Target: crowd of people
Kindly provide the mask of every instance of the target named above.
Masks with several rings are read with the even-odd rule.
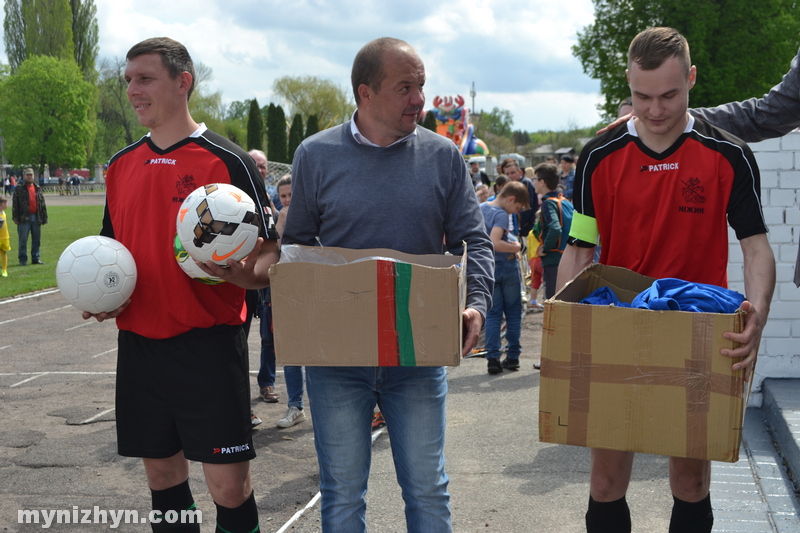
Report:
[[[688,95],[697,78],[685,39],[675,29],[653,28],[640,33],[630,45],[627,73],[633,113],[586,146],[579,156],[568,154],[526,169],[513,157],[500,162],[494,183],[477,164],[466,165],[453,142],[417,125],[424,106],[425,65],[409,43],[388,37],[370,41],[356,54],[350,75],[357,108],[349,121],[303,140],[294,157],[291,177],[277,182],[277,202],[267,196],[264,182],[269,166],[262,152],[247,152],[193,120],[187,105],[195,84],[194,67],[186,47],[166,37],[137,43],[127,54],[128,99],[150,135],[118,153],[109,164],[102,234],[119,240],[131,250],[147,282],[118,310],[83,318],[116,319],[119,330],[117,385],[118,453],[143,459],[153,507],[162,513],[192,508],[195,502],[188,484],[189,461],[199,461],[217,509],[217,531],[256,533],[259,527],[249,463],[255,456],[251,428],[260,421],[252,411],[245,341],[252,315],[258,313],[262,341],[259,395],[266,402],[279,403],[270,313],[268,268],[278,260],[282,244],[390,249],[416,254],[467,253],[463,355],[471,354],[485,325],[488,373],[519,370],[521,316],[525,306],[541,311],[540,290],[546,299],[595,259],[600,242],[599,261],[657,277],[673,277],[724,285],[728,251],[726,219],[733,228],[744,253],[746,292],[744,332],[724,334],[742,346],[722,354],[737,359],[732,368],[751,372],[775,283],[775,267],[760,206],[758,168],[747,144],[692,114],[723,124],[753,120],[754,137],[784,134],[800,122],[796,58],[786,92],[779,86],[763,100],[688,112]],[[443,367],[306,367],[285,367],[288,412],[275,425],[286,428],[305,420],[304,382],[319,465],[322,532],[365,532],[365,500],[370,467],[370,421],[378,407],[387,426],[409,532],[451,532],[452,523],[444,456],[446,373]],[[264,214],[258,245],[245,260],[199,264],[205,272],[228,282],[212,286],[198,284],[182,274],[167,251],[149,245],[155,234],[171,241],[170,225],[187,190],[175,173],[191,178],[193,187],[209,182],[212,168],[214,181],[227,180],[251,194]],[[626,497],[634,453],[593,449],[586,528],[591,533],[632,531]],[[670,531],[710,532],[712,523],[708,461],[670,458],[670,485],[674,500]],[[689,166],[701,177],[709,198],[702,218],[663,213],[654,206],[680,201],[672,185]],[[638,173],[653,160],[679,163],[658,166],[643,186]],[[140,164],[167,154],[176,165]],[[686,246],[684,235],[695,235],[704,245]],[[147,220],[147,243],[140,238],[142,220]],[[506,347],[501,346],[500,328],[505,319]],[[186,312],[173,309],[177,294]],[[184,525],[183,531],[199,531],[199,526]]]

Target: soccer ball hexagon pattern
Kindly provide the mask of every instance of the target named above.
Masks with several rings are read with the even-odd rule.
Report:
[[[254,202],[244,191],[230,184],[219,183],[202,186],[189,194],[180,207],[176,222],[176,226],[178,237],[185,251],[194,259],[201,262],[211,261],[224,266],[228,259],[239,261],[248,255],[254,248],[259,235],[260,218]]]
[[[200,268],[184,249],[176,232],[173,245],[174,255],[178,264],[185,274],[194,279],[202,283],[212,285],[226,282],[223,279],[209,275]]]
[[[76,308],[95,314],[112,311],[124,303],[133,293],[137,278],[137,270],[133,256],[127,248],[116,240],[100,236],[89,236],[77,240],[68,246],[60,256],[56,269],[56,276],[58,287],[62,295]]]

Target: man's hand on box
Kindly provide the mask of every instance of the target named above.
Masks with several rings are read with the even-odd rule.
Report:
[[[464,357],[472,352],[473,349],[477,344],[480,332],[483,325],[483,317],[476,309],[470,308],[466,308],[462,314],[464,337],[462,352],[462,357]]]
[[[733,358],[745,358],[731,365],[733,370],[745,369],[744,381],[748,381],[753,372],[761,337],[766,321],[764,316],[748,301],[744,301],[739,309],[745,312],[745,322],[743,331],[741,333],[725,332],[722,337],[742,344],[738,348],[721,350],[722,355]]]

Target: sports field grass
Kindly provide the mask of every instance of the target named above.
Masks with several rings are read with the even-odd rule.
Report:
[[[0,279],[0,299],[49,288],[56,287],[55,270],[58,259],[65,248],[74,241],[85,236],[99,234],[102,223],[103,206],[48,206],[48,223],[42,227],[41,248],[41,258],[45,265],[30,265],[30,236],[28,243],[28,266],[20,266],[18,258],[18,239],[16,227],[11,219],[11,204],[10,200],[6,213],[12,248],[8,253],[8,277]]]

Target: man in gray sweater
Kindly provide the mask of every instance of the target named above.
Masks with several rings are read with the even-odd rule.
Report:
[[[398,39],[382,38],[367,43],[355,57],[351,77],[357,108],[351,121],[307,138],[296,151],[293,163],[293,198],[283,237],[285,243],[353,248],[388,248],[411,254],[461,253],[462,241],[467,243],[467,307],[463,314],[465,337],[463,353],[468,353],[475,344],[490,303],[493,285],[493,254],[466,165],[453,142],[416,125],[424,106],[425,68],[412,46]],[[307,384],[320,472],[322,531],[365,532],[365,503],[371,451],[369,422],[376,404],[381,408],[389,431],[398,480],[404,494],[408,531],[434,533],[452,531],[443,452],[445,425],[446,370],[442,367],[307,367]]]

